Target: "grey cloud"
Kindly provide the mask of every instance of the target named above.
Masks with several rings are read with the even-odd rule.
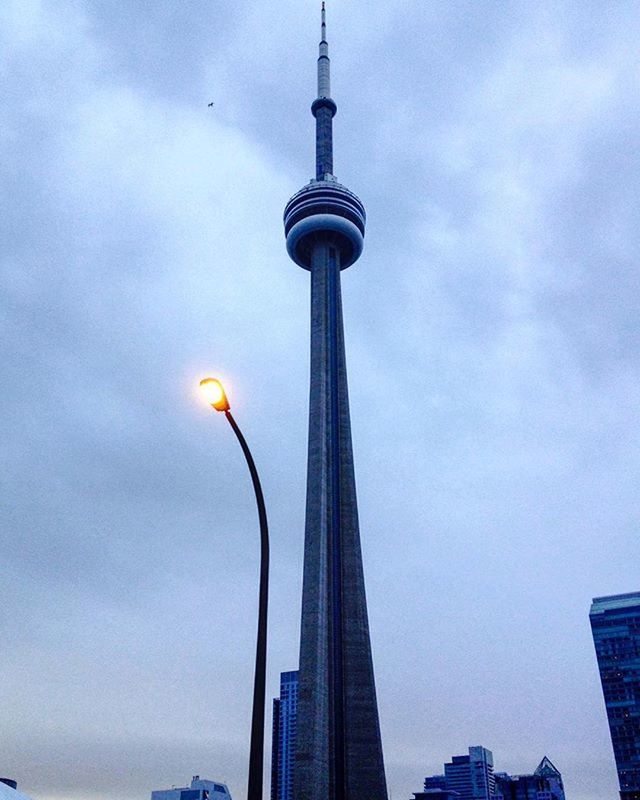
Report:
[[[29,793],[52,800],[93,797],[144,798],[151,789],[209,771],[243,797],[256,575],[255,512],[243,463],[224,421],[201,410],[193,389],[204,370],[228,375],[234,405],[263,474],[273,533],[271,692],[279,671],[296,666],[303,519],[307,388],[308,276],[287,260],[280,226],[283,203],[311,175],[316,3],[272,3],[123,5],[116,14],[107,3],[9,3],[1,13],[10,96],[3,110],[1,312],[3,380],[2,457],[3,640],[12,642],[0,686],[4,764]],[[366,574],[386,756],[393,793],[409,795],[445,758],[477,742],[493,748],[499,766],[519,772],[533,766],[546,751],[562,769],[573,800],[600,800],[616,789],[586,613],[591,595],[632,589],[637,576],[637,327],[634,323],[637,241],[636,86],[629,67],[639,23],[632,3],[600,4],[336,3],[330,12],[336,100],[336,171],[365,201],[370,218],[364,257],[344,278],[351,397]],[[178,720],[194,729],[175,735]]]

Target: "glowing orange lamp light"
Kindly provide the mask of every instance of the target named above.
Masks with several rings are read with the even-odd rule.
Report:
[[[230,406],[224,389],[221,382],[217,379],[213,378],[206,378],[200,381],[200,387],[205,398],[212,407],[218,411],[222,412],[226,412],[230,410]]]

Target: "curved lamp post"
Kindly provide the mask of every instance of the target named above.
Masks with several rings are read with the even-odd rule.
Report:
[[[262,800],[264,743],[265,692],[269,556],[269,543],[267,517],[262,489],[253,458],[245,439],[230,411],[230,405],[221,382],[213,378],[205,378],[200,383],[200,387],[209,404],[216,410],[224,413],[240,444],[250,472],[256,499],[260,526],[261,550],[258,620],[251,733],[248,785],[247,800]]]

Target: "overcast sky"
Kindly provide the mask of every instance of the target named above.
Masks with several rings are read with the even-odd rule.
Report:
[[[236,800],[245,798],[257,586],[258,533],[250,482],[239,449],[225,421],[202,406],[195,387],[204,374],[222,375],[263,477],[272,533],[269,695],[276,694],[279,672],[297,667],[306,466],[309,276],[286,256],[281,217],[285,203],[314,173],[312,116],[320,9],[317,0],[119,0],[5,0],[0,5],[2,193],[0,344],[1,381],[0,768],[37,800],[147,800],[152,789],[187,783],[194,773],[227,782]],[[362,198],[369,214],[365,254],[343,277],[353,431],[369,609],[388,782],[394,800],[407,800],[451,756],[479,743],[493,750],[497,770],[529,773],[546,753],[563,772],[568,800],[608,800],[617,796],[617,781],[588,620],[591,597],[640,589],[638,519],[640,376],[639,278],[640,84],[637,61],[640,13],[636,0],[328,0],[338,178]]]

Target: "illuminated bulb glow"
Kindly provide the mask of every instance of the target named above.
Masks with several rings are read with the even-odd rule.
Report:
[[[205,378],[200,383],[200,387],[204,397],[210,405],[219,411],[226,411],[230,408],[223,386],[219,380],[212,378]]]

